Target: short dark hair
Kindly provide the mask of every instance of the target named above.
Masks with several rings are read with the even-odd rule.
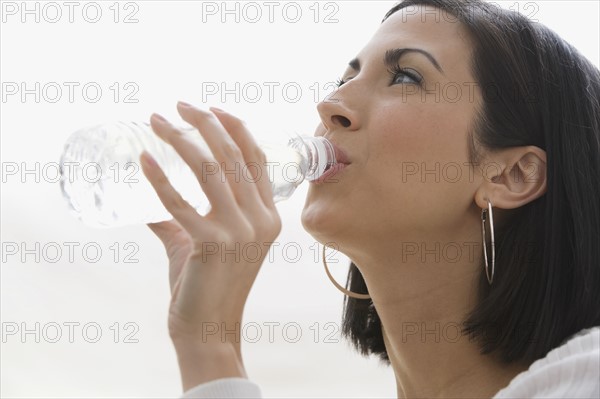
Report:
[[[477,341],[483,354],[496,353],[504,363],[520,361],[532,362],[544,356],[570,336],[585,328],[600,325],[600,71],[572,46],[542,24],[532,22],[522,15],[479,0],[406,0],[395,6],[386,14],[384,21],[395,12],[410,6],[433,7],[456,18],[469,32],[474,48],[470,69],[480,88],[494,86],[493,93],[482,90],[483,101],[474,118],[469,136],[472,162],[477,162],[480,149],[491,150],[516,146],[534,145],[547,152],[547,192],[539,198],[518,209],[507,211],[504,225],[496,229],[496,267],[492,287],[488,283],[483,264],[478,284],[478,302],[462,323],[462,333]],[[345,297],[341,332],[362,355],[376,354],[386,364],[390,363],[383,340],[381,322],[372,301]],[[361,293],[368,293],[364,279],[356,265],[351,262],[346,284],[347,289]],[[526,242],[528,250],[515,252],[513,248],[523,248]]]

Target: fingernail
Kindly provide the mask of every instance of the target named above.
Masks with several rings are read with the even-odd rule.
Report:
[[[215,112],[221,113],[225,113],[227,112],[217,107],[210,107],[209,109],[214,112],[217,111]]]
[[[187,103],[182,101],[178,101],[178,106],[179,106],[187,108],[191,108],[193,106]]]
[[[157,166],[158,166],[156,161],[155,160],[147,151],[143,151],[140,157],[143,163],[148,167],[153,168]]]
[[[168,123],[166,119],[160,115],[156,113],[154,113],[153,115],[152,113],[151,119],[153,119],[157,122],[161,124],[166,124]]]

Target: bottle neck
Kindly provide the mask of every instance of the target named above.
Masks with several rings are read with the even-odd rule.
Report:
[[[301,153],[306,162],[306,170],[305,177],[308,181],[312,181],[316,180],[324,174],[328,169],[336,164],[336,160],[334,148],[330,141],[321,136],[314,137],[298,136],[289,140],[291,141],[287,144]]]

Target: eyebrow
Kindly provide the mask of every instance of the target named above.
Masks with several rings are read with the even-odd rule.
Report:
[[[388,68],[392,68],[396,66],[401,57],[407,53],[411,52],[415,52],[424,55],[433,65],[439,72],[445,75],[443,70],[435,58],[428,52],[424,50],[417,48],[398,48],[387,50],[384,56],[384,63]],[[349,66],[356,71],[360,71],[361,67],[358,58],[355,58],[349,62]]]

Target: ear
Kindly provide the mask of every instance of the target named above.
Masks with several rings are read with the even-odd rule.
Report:
[[[512,147],[488,153],[485,162],[479,165],[483,177],[483,181],[475,193],[475,202],[480,208],[487,209],[487,199],[491,202],[492,206],[502,209],[513,209],[518,208],[540,197],[547,191],[547,161],[545,151],[535,146],[522,146],[520,147]]]

